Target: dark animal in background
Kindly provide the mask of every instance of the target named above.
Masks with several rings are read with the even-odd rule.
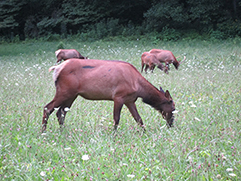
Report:
[[[114,108],[113,112],[114,118],[114,127],[116,130],[119,123],[121,110],[124,104],[125,104],[138,124],[143,127],[143,122],[137,110],[135,103],[138,97],[141,97],[144,103],[148,104],[160,112],[166,121],[168,126],[172,126],[174,119],[173,111],[175,110],[175,105],[168,90],[165,92],[156,88],[141,75],[134,66],[126,62],[119,61],[97,60],[90,60],[68,59],[60,64],[50,68],[49,71],[54,70],[53,77],[56,88],[56,94],[52,101],[44,107],[42,123],[42,131],[46,131],[47,122],[48,118],[55,108],[59,108],[56,114],[60,125],[63,125],[66,114],[77,96],[81,96],[86,99],[91,100],[107,100],[114,101]]]
[[[141,72],[143,72],[143,69],[145,66],[145,70],[146,74],[147,72],[148,67],[151,71],[152,73],[153,71],[156,66],[160,69],[163,70],[164,68],[163,64],[161,63],[160,62],[155,55],[148,52],[144,52],[141,57],[141,63],[142,65]]]
[[[176,58],[171,51],[167,50],[157,49],[153,49],[149,51],[150,53],[155,54],[157,58],[161,63],[165,63],[165,73],[168,73],[169,68],[169,64],[173,64],[174,65],[177,70],[181,62],[185,60],[186,58],[184,55],[184,59],[181,61],[177,61]]]
[[[62,59],[65,60],[72,58],[85,59],[87,59],[87,57],[82,56],[77,50],[73,49],[60,49],[56,51],[55,50],[55,54],[57,58],[57,63],[61,61]]]

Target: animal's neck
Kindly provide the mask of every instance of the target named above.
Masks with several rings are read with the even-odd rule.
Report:
[[[142,93],[140,97],[141,97],[144,103],[148,104],[157,110],[161,110],[161,103],[165,101],[164,99],[165,95],[155,87],[148,82],[146,82],[146,83],[142,85]]]

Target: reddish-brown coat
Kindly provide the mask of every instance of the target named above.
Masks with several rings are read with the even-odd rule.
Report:
[[[145,71],[147,74],[147,72],[148,67],[151,71],[152,73],[156,65],[159,69],[163,70],[164,67],[161,62],[157,59],[156,55],[149,52],[144,52],[141,57],[141,62],[142,60],[141,64],[142,64],[141,72],[143,72],[143,68],[145,67]]]
[[[171,51],[167,50],[157,49],[153,49],[149,51],[150,53],[155,54],[157,58],[161,63],[165,63],[165,72],[168,73],[169,68],[169,64],[173,64],[177,70],[179,66],[181,62],[182,61],[177,61],[176,58]],[[184,59],[182,60],[183,62],[186,58],[184,55]]]
[[[57,112],[58,121],[61,126],[64,122],[64,119],[67,112],[65,108],[70,108],[73,102],[79,95],[86,99],[93,100],[109,100],[114,101],[114,124],[116,129],[119,123],[121,109],[124,104],[126,105],[137,123],[143,126],[142,120],[136,108],[135,102],[139,96],[142,98],[144,103],[149,104],[157,110],[160,111],[164,119],[166,119],[169,126],[172,126],[174,118],[172,111],[175,110],[175,105],[168,90],[164,93],[163,89],[159,90],[150,83],[138,72],[134,66],[128,63],[120,61],[94,60],[89,60],[69,59],[56,66],[51,67],[50,70],[54,70],[53,78],[56,86],[56,94],[52,101],[44,107],[43,118],[42,125],[43,123],[43,132],[46,128],[47,122],[49,115],[53,112],[55,108],[59,108]]]
[[[87,57],[82,56],[77,50],[73,49],[60,49],[56,51],[55,50],[55,54],[57,58],[57,63],[61,61],[62,59],[65,60],[72,58],[85,59],[87,59]]]

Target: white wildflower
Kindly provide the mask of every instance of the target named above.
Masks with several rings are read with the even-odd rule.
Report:
[[[231,168],[227,168],[226,171],[228,172],[232,172],[234,170]]]
[[[93,144],[98,142],[92,138],[91,137],[90,142]]]
[[[235,177],[236,175],[237,174],[231,173],[229,173],[230,176]]]
[[[89,156],[87,155],[83,155],[82,158],[82,160],[89,160]]]
[[[43,171],[41,171],[40,174],[41,176],[45,176],[47,174]]]
[[[189,107],[198,107],[194,104],[193,104]]]
[[[47,133],[43,133],[40,135],[44,136],[48,134]]]
[[[67,150],[71,150],[71,148],[69,147],[63,149]]]
[[[134,176],[136,175],[128,174],[127,177],[132,178],[136,177]]]
[[[199,118],[195,117],[194,119],[200,122],[201,120]]]

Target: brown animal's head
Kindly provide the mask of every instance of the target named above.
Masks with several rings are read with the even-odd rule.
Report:
[[[173,64],[178,71],[178,68],[180,64],[180,62],[178,62],[177,60],[173,62]]]
[[[173,125],[174,119],[173,111],[175,110],[175,104],[168,90],[167,89],[165,93],[162,88],[160,88],[160,91],[164,92],[165,94],[165,98],[167,98],[167,101],[163,103],[162,103],[161,107],[161,111],[160,111],[163,117],[167,122],[167,126],[170,127],[174,126]]]
[[[186,56],[184,56],[184,59],[180,61],[177,61],[175,58],[175,62],[174,60],[173,64],[177,70],[179,66],[186,58]],[[178,58],[178,57],[177,56],[177,58]]]

